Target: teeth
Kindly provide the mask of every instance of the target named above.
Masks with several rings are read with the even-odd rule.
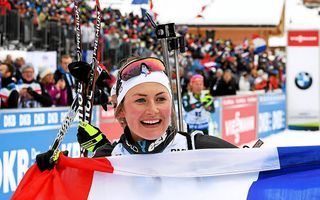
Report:
[[[160,120],[149,120],[147,121],[142,121],[143,123],[148,124],[155,124],[160,122]]]

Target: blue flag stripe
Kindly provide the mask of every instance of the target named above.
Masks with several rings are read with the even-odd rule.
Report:
[[[281,199],[298,200],[306,199],[311,200],[316,199],[320,199],[320,146],[309,146],[307,147],[279,147],[278,149],[279,161],[281,169],[261,172],[259,174],[258,180],[252,184],[249,190],[247,199],[251,200],[258,199],[264,200],[265,199]]]

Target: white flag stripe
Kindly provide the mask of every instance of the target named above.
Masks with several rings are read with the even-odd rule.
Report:
[[[133,200],[150,199],[155,200],[172,199],[195,200],[193,199],[210,200],[217,198],[221,200],[247,199],[249,189],[253,182],[257,180],[260,171],[280,169],[277,148],[266,148],[258,149],[207,149],[191,151],[166,153],[146,155],[135,155],[108,157],[108,159],[114,168],[113,174],[98,172],[94,172],[93,179],[88,199],[97,200],[102,199]]]
[[[176,200],[180,199],[185,200],[211,200],[215,199],[224,200],[245,200],[247,197],[249,189],[253,181],[256,181],[258,177],[259,172],[253,173],[210,177],[190,178],[154,177],[147,177],[127,176],[117,175],[100,172],[96,172],[94,175],[92,184],[88,198],[90,200],[114,199],[121,200],[142,200],[146,199],[151,200]]]
[[[141,176],[156,177],[160,176],[165,177],[196,177],[215,176],[233,174],[237,174],[255,172],[279,169],[279,163],[277,149],[275,148],[265,148],[261,149],[257,148],[255,149],[211,149],[197,150],[185,152],[177,152],[146,155],[134,155],[122,156],[108,157],[108,159],[112,164],[114,168],[114,174],[137,176]]]

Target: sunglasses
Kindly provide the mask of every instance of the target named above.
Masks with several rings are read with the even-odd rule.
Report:
[[[138,76],[142,74],[150,74],[151,72],[158,71],[165,71],[165,66],[163,62],[157,58],[149,57],[147,58],[143,58],[135,60],[132,61],[125,65],[119,73],[119,75],[116,88],[116,93],[118,96],[120,85],[121,87],[121,80],[126,81],[127,81],[132,78]]]

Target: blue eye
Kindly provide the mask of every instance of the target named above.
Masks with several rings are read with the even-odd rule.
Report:
[[[138,98],[140,99],[136,99],[135,102],[140,103],[146,102],[147,101],[143,98]]]

